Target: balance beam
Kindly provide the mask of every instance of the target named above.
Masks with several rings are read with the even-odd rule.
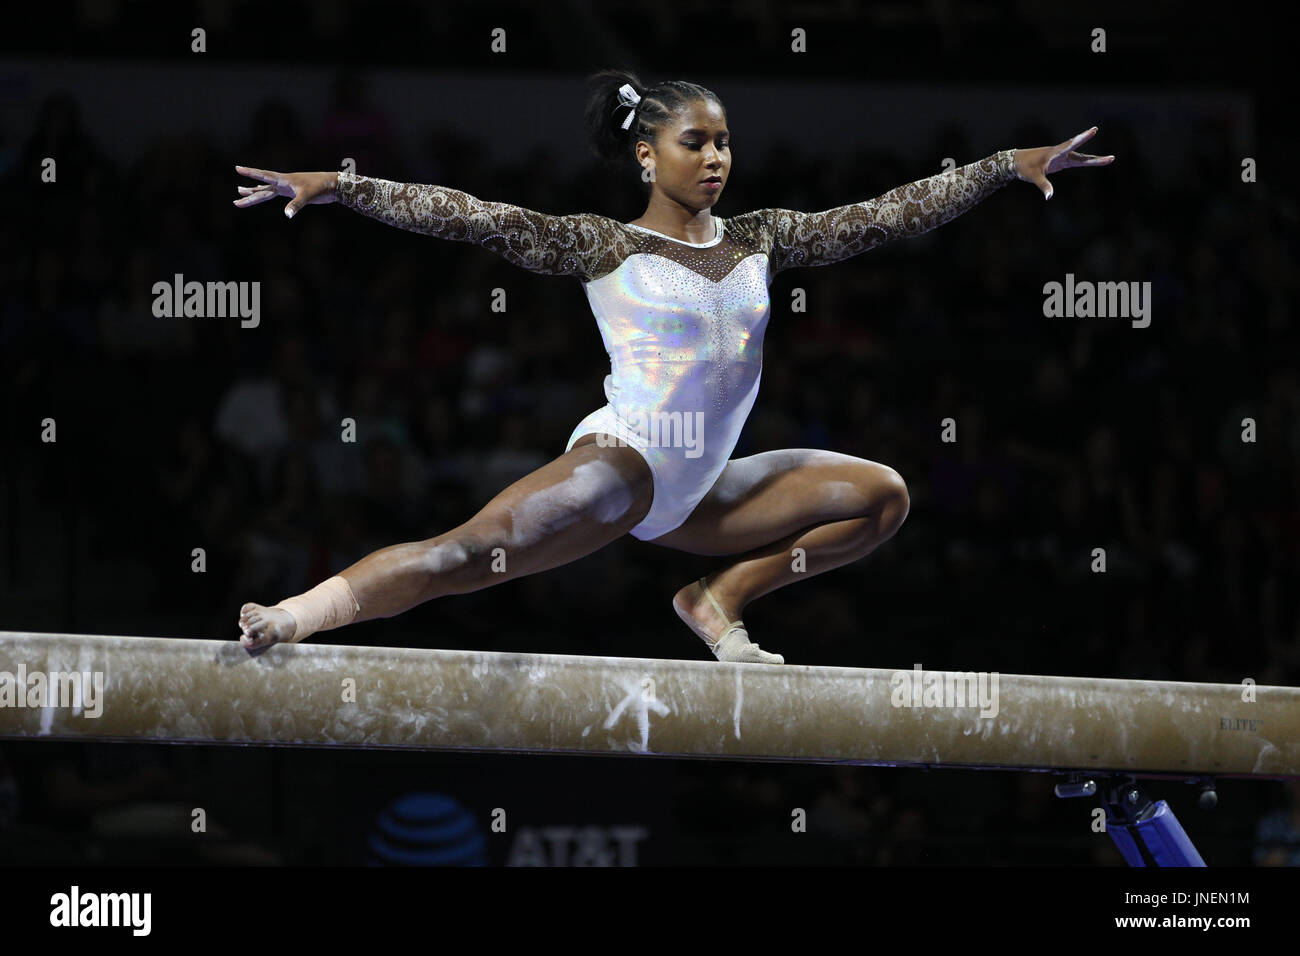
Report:
[[[727,664],[715,662],[386,648],[323,644],[279,645],[255,657],[232,641],[0,632],[0,737],[12,738],[568,754],[640,754],[673,757],[868,765],[1064,771],[1115,771],[1154,776],[1300,777],[1300,687],[1255,686],[1253,702],[1239,685],[996,674],[996,707],[974,704],[973,685],[951,672]],[[915,685],[973,689],[964,707],[955,695],[935,707],[901,689],[902,673]],[[73,693],[73,672],[86,675],[80,702]]]

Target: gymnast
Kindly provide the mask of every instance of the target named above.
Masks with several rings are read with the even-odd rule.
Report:
[[[475,243],[532,272],[579,279],[591,306],[612,365],[603,387],[608,402],[577,424],[562,455],[506,488],[465,523],[439,536],[377,550],[312,589],[270,607],[248,602],[239,611],[240,642],[251,652],[354,622],[392,617],[433,598],[469,592],[576,561],[626,534],[692,554],[730,557],[729,563],[675,593],[673,609],[720,661],[783,664],[784,658],[753,643],[740,617],[750,602],[780,587],[860,559],[894,535],[909,512],[909,495],[902,477],[888,465],[827,450],[786,448],[729,460],[758,391],[771,281],[781,270],[833,264],[897,238],[917,236],[954,219],[1015,178],[1034,184],[1050,199],[1049,173],[1114,160],[1073,151],[1097,132],[1096,126],[1055,147],[1002,150],[974,163],[893,189],[873,199],[814,213],[768,208],[729,217],[712,215],[733,170],[727,115],[716,93],[692,83],[672,80],[647,87],[632,73],[608,70],[592,75],[585,118],[592,147],[613,163],[633,161],[649,195],[645,213],[629,224],[591,213],[552,215],[481,199],[447,186],[400,183],[344,172],[281,173],[238,165],[236,171],[261,184],[238,187],[241,209],[284,195],[290,219],[308,205],[337,202],[389,225],[443,239]],[[795,570],[794,549],[803,549],[803,568]]]

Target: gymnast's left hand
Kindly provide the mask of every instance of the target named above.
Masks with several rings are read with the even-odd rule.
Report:
[[[258,204],[278,196],[293,197],[285,208],[285,217],[292,218],[304,205],[332,203],[336,201],[337,172],[285,173],[236,165],[236,171],[249,178],[260,180],[262,185],[254,187],[240,186],[236,189],[244,198],[233,201],[235,206],[242,208]]]
[[[1091,138],[1099,131],[1096,126],[1057,146],[1015,150],[1014,156],[1014,167],[1017,178],[1037,185],[1048,200],[1052,197],[1054,190],[1047,178],[1047,174],[1074,167],[1109,165],[1114,159],[1114,155],[1098,156],[1074,152],[1074,148]]]

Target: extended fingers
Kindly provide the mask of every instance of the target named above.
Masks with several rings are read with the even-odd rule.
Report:
[[[241,186],[236,188],[245,198],[233,201],[235,206],[243,208],[258,204],[276,196],[276,190],[265,186],[253,187],[245,187]]]
[[[1106,165],[1113,161],[1115,157],[1114,155],[1100,156],[1071,152],[1068,157],[1073,165],[1088,166]]]
[[[1064,155],[1055,155],[1048,166],[1047,172],[1056,172],[1066,169],[1109,165],[1114,159],[1114,155],[1104,156],[1096,156],[1089,154],[1084,154],[1072,151]]]
[[[1068,168],[1084,166],[1101,166],[1110,164],[1115,159],[1114,155],[1098,156],[1074,152],[1072,148],[1093,137],[1099,130],[1094,126],[1060,145],[1047,154],[1046,162],[1037,171],[1037,175],[1027,176],[1042,192],[1045,199],[1050,200],[1055,190],[1047,179],[1045,173],[1053,173]]]
[[[282,179],[280,174],[272,171],[255,168],[236,165],[235,168],[238,172],[250,178],[258,179],[270,184],[279,185]]]
[[[1097,133],[1099,127],[1092,127],[1057,147],[1054,156],[1072,150],[1076,146],[1091,138]]]

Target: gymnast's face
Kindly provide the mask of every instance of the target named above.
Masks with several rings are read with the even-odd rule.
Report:
[[[731,165],[730,133],[727,128],[725,113],[716,102],[699,100],[690,104],[658,131],[657,147],[643,141],[637,143],[637,156],[642,165],[653,163],[655,187],[665,196],[690,209],[698,210],[712,207],[725,188]],[[712,187],[704,182],[711,177],[717,178],[720,184]]]

